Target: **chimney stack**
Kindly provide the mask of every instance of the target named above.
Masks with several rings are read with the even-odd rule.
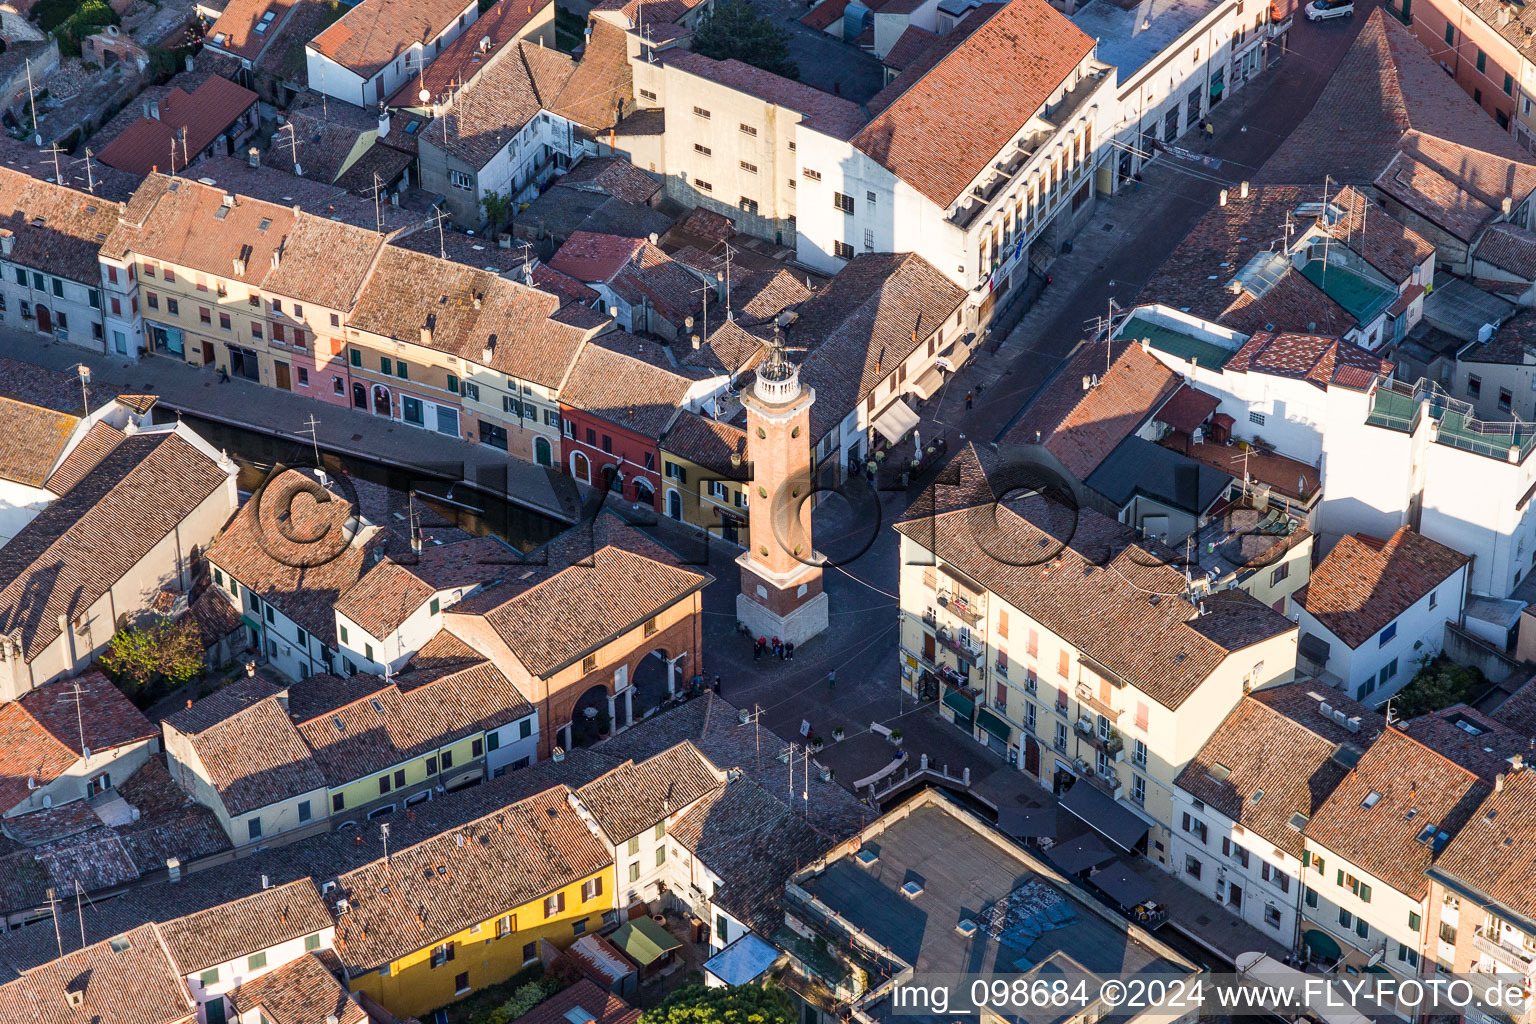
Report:
[[[252,168],[260,168],[260,152],[258,148],[253,146],[248,149],[247,155],[248,165]]]

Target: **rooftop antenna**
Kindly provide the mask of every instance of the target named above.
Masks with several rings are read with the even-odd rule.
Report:
[[[94,195],[94,181],[92,165],[92,158],[93,154],[91,148],[85,148],[85,164],[87,173],[88,185],[88,191]]]
[[[702,338],[707,341],[709,337],[708,326],[708,301],[709,295],[713,292],[715,287],[706,282],[703,287],[694,291],[701,294],[703,306],[702,323]]]
[[[726,296],[726,318],[729,322],[734,320],[734,314],[731,303],[731,264],[733,248],[728,241],[724,243],[725,276]]]
[[[91,378],[92,371],[89,366],[82,362],[77,367],[77,373],[81,383],[83,404],[84,408],[84,418],[88,418],[90,414],[88,396],[88,390],[87,386]]]
[[[77,920],[79,924],[81,936],[81,949],[85,948],[87,944],[82,902],[83,888],[80,883],[78,878],[74,879],[76,891],[77,911]]]
[[[52,154],[55,173],[55,182],[60,185],[64,184],[59,162],[59,154],[63,151],[58,147],[56,143],[51,143],[45,152]]]
[[[176,139],[173,134],[170,144],[170,161],[169,165],[170,173],[173,177],[175,173]]]
[[[302,176],[302,169],[297,154],[297,136],[296,125],[294,121],[290,120],[277,130],[279,134],[283,131],[288,131],[290,135],[290,146],[294,171],[295,176]]]
[[[30,57],[26,61],[29,102],[34,133],[34,145],[41,146],[41,136],[39,128],[35,102],[35,93],[30,66]]]
[[[322,468],[320,452],[318,446],[318,435],[317,428],[320,422],[311,412],[306,421],[306,427],[298,432],[311,437],[315,460],[316,468]]]
[[[184,170],[191,163],[188,154],[187,138],[188,134],[188,127],[184,124],[178,131],[178,135],[182,145],[183,157],[183,166]]]
[[[71,693],[63,695],[62,699],[71,701],[76,705],[77,719],[77,728],[81,752],[88,765],[91,752],[85,741],[82,708],[84,694],[77,678],[72,684]]]
[[[446,215],[440,206],[434,213],[433,218],[438,229],[440,245],[440,258],[446,259],[445,238],[442,225]]]
[[[57,913],[57,901],[55,890],[52,886],[45,889],[46,897],[46,902],[50,910],[55,928],[57,949],[61,959],[64,954],[62,944],[62,938]]]
[[[388,842],[390,831],[388,822],[383,822],[380,826],[380,831],[384,852],[384,857],[387,869],[392,866],[388,846]]]
[[[380,175],[375,171],[373,174],[373,186],[371,190],[375,201],[376,223],[376,232],[382,234],[381,194],[384,189]]]

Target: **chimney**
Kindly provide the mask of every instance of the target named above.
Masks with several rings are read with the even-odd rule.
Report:
[[[247,155],[248,165],[252,168],[260,168],[260,152],[258,148],[253,146],[248,149]]]
[[[181,880],[182,870],[182,864],[179,858],[171,857],[166,860],[167,868],[170,882],[174,884]]]
[[[1506,780],[1506,776],[1503,772],[1496,775],[1495,784],[1495,789],[1496,793],[1501,793],[1503,792]]]
[[[236,198],[234,193],[226,192],[222,198],[222,206],[226,208],[234,208]]]
[[[11,255],[14,245],[14,233],[9,229],[0,229],[0,253],[7,256]]]
[[[1521,772],[1525,766],[1524,759],[1522,754],[1517,753],[1508,758],[1511,773]]]
[[[247,263],[245,259],[241,257],[234,257],[232,261],[234,273],[236,277],[243,277],[247,269]]]
[[[412,551],[415,555],[420,556],[422,552],[422,539],[419,529],[413,529],[411,535],[411,547]]]
[[[429,315],[420,329],[420,342],[425,346],[431,347],[432,343],[435,323],[435,316]]]
[[[271,258],[271,266],[274,271],[280,267],[281,259],[281,248],[276,248],[272,251]]]
[[[145,106],[145,114],[149,117],[158,120],[160,119],[160,109],[158,100],[151,100]]]
[[[256,662],[253,660],[245,662],[245,670],[248,677],[254,676],[256,667]]]
[[[1241,198],[1245,199],[1248,198],[1249,192],[1250,184],[1247,180],[1240,182],[1240,189],[1239,193]]]
[[[378,118],[378,127],[377,134],[379,139],[383,139],[387,137],[390,131],[391,125],[391,116],[388,108],[382,108]]]

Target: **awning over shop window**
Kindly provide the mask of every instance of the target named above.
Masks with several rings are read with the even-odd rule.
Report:
[[[259,633],[262,629],[262,623],[256,618],[249,614],[242,614],[241,619],[245,625]]]
[[[943,385],[944,381],[942,372],[935,366],[917,378],[909,384],[910,389],[924,401],[931,399]]]
[[[921,418],[902,399],[898,399],[874,421],[874,428],[892,444],[898,443],[905,435],[919,424]]]
[[[986,731],[1006,743],[1010,739],[1011,729],[1007,723],[991,712],[985,709],[977,711],[977,724]]]
[[[975,714],[975,703],[955,689],[946,689],[943,699],[943,703],[954,711],[957,716],[967,720],[973,719]]]
[[[1118,859],[1094,874],[1090,879],[1093,884],[1120,904],[1123,908],[1129,909],[1144,901],[1153,898],[1155,890],[1151,882],[1134,871],[1122,860]]]
[[[1149,830],[1149,824],[1132,811],[1092,785],[1088,780],[1079,778],[1061,799],[1062,806],[1123,850],[1132,851]]]
[[[1313,929],[1303,933],[1303,943],[1322,960],[1335,961],[1343,954],[1338,942],[1326,932],[1319,929]]]
[[[1076,874],[1112,860],[1117,856],[1094,833],[1086,833],[1077,838],[1054,846],[1049,852],[1049,857],[1056,865],[1069,874]]]

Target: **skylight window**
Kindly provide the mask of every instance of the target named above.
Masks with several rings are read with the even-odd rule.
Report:
[[[1362,807],[1367,809],[1372,808],[1378,803],[1382,795],[1379,791],[1371,790],[1361,803]]]

